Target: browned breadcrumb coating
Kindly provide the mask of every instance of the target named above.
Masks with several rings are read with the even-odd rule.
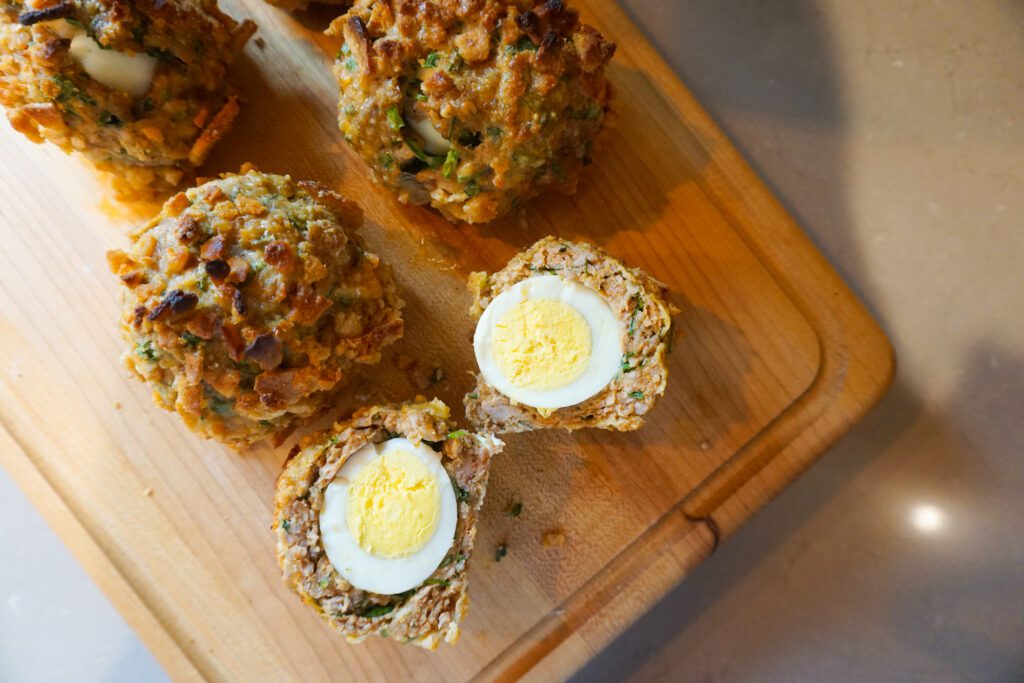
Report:
[[[214,0],[4,0],[0,4],[0,100],[13,127],[35,142],[50,141],[67,152],[78,151],[101,169],[114,174],[114,187],[123,198],[150,196],[172,190],[204,160],[214,144],[227,132],[240,107],[226,83],[227,69],[256,28],[251,21],[239,23],[219,10]],[[97,81],[72,56],[70,34],[83,31],[103,48],[127,54],[146,54],[158,60],[148,93],[137,97]]]
[[[367,163],[377,181],[396,190],[402,202],[432,205],[450,219],[477,223],[491,221],[547,189],[574,193],[583,166],[590,162],[592,145],[602,126],[611,93],[603,71],[616,48],[560,0],[357,0],[351,10],[332,24],[327,33],[345,38],[334,68],[340,86],[339,125],[343,135]],[[423,126],[434,132],[425,137]]]
[[[478,435],[454,429],[447,406],[437,398],[427,403],[421,396],[414,402],[369,407],[358,410],[350,420],[336,423],[333,428],[304,438],[292,451],[277,481],[273,529],[277,535],[277,554],[285,582],[333,628],[354,643],[376,634],[435,650],[441,640],[454,644],[459,635],[459,624],[468,606],[466,570],[476,535],[476,520],[484,500],[491,458],[502,450],[502,442],[488,435]],[[458,520],[452,548],[433,574],[419,587],[398,595],[374,594],[353,587],[336,572],[323,547],[318,524],[326,488],[349,457],[365,445],[401,436],[416,442],[429,442],[441,451],[443,465],[458,490]]]
[[[673,333],[671,316],[679,311],[666,299],[667,289],[665,285],[638,269],[627,267],[601,249],[586,243],[576,243],[549,236],[514,257],[505,268],[492,275],[473,273],[468,283],[475,299],[471,313],[477,318],[494,298],[520,281],[539,275],[553,275],[589,288],[601,295],[622,323],[624,353],[619,373],[604,390],[579,404],[551,411],[537,409],[513,402],[488,384],[482,374],[478,374],[476,388],[464,398],[467,418],[475,428],[495,433],[530,431],[543,428],[579,429],[588,427],[627,431],[641,427],[645,417],[665,390],[668,374],[666,355],[670,349]]]
[[[157,404],[177,411],[193,431],[236,447],[285,434],[298,419],[314,414],[332,401],[353,363],[378,363],[382,348],[403,336],[402,303],[388,268],[365,249],[357,233],[363,217],[359,207],[320,185],[244,169],[241,175],[227,174],[168,199],[159,215],[134,232],[130,251],[109,251],[108,263],[123,285],[122,329],[129,346],[123,357],[128,368],[151,386]]]

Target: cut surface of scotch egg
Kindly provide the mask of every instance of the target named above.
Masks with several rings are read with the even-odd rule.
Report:
[[[404,438],[395,438],[376,444],[368,444],[351,455],[325,490],[319,523],[323,546],[332,565],[354,587],[374,593],[392,595],[417,587],[430,577],[444,559],[454,540],[458,518],[456,496],[449,476],[442,464],[441,455],[423,443],[416,443]]]
[[[542,275],[523,280],[495,297],[483,312],[474,334],[474,349],[480,370],[487,383],[515,402],[536,408],[553,410],[581,403],[604,389],[620,372],[623,352],[623,326],[603,297],[593,290],[553,275]]]

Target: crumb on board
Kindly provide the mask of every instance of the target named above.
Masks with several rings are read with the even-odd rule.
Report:
[[[113,408],[116,410],[120,410],[122,407],[122,403],[119,401],[114,401],[113,404]]]
[[[565,537],[564,533],[557,529],[544,532],[541,538],[541,545],[546,548],[555,548],[562,547],[565,542]]]
[[[145,487],[147,488],[143,489],[142,494],[147,497],[151,497],[153,494],[153,489],[150,487]]]
[[[265,40],[261,37],[256,37],[254,41],[256,46],[260,49],[264,49],[265,45],[266,45]]]

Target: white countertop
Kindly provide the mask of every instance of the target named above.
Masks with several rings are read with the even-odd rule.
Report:
[[[880,320],[895,344],[900,369],[891,392],[870,416],[579,675],[579,680],[840,681],[1020,681],[1024,675],[1024,378],[1024,4],[1003,0],[941,1],[841,0],[623,0],[643,29]],[[0,563],[0,681],[165,681],[163,672],[5,475],[0,471],[0,544],[8,561]]]

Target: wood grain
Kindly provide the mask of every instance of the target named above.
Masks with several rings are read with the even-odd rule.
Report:
[[[668,283],[681,313],[667,394],[643,430],[632,434],[550,433],[513,436],[494,467],[472,569],[471,608],[460,643],[432,654],[379,639],[351,647],[335,636],[280,583],[269,525],[274,478],[287,449],[262,447],[240,456],[190,435],[173,415],[154,408],[143,385],[127,380],[118,360],[116,283],[105,271],[104,251],[126,244],[125,231],[146,209],[111,205],[94,176],[75,159],[22,140],[5,125],[0,130],[0,358],[0,459],[175,679],[318,681],[378,677],[408,680],[563,678],[612,640],[865,413],[888,387],[894,362],[884,334],[614,2],[593,0],[583,14],[620,45],[610,72],[618,97],[613,125],[574,197],[545,196],[514,217],[480,228],[451,225],[426,209],[404,207],[368,182],[366,170],[336,135],[328,42],[319,34],[327,15],[287,15],[254,0],[226,3],[229,12],[257,20],[265,47],[251,45],[237,71],[247,102],[238,126],[207,164],[207,174],[237,169],[242,162],[327,183],[359,201],[368,215],[364,233],[371,248],[393,264],[407,300],[407,338],[390,354],[409,353],[448,378],[430,389],[456,407],[471,384],[472,357],[465,276],[470,270],[500,268],[510,255],[547,233],[589,239]],[[412,397],[417,389],[387,362],[356,385],[349,401]],[[564,535],[562,546],[545,547],[540,540],[550,530]],[[499,542],[510,548],[502,562],[493,560]],[[524,503],[521,517],[506,514],[513,502]]]

